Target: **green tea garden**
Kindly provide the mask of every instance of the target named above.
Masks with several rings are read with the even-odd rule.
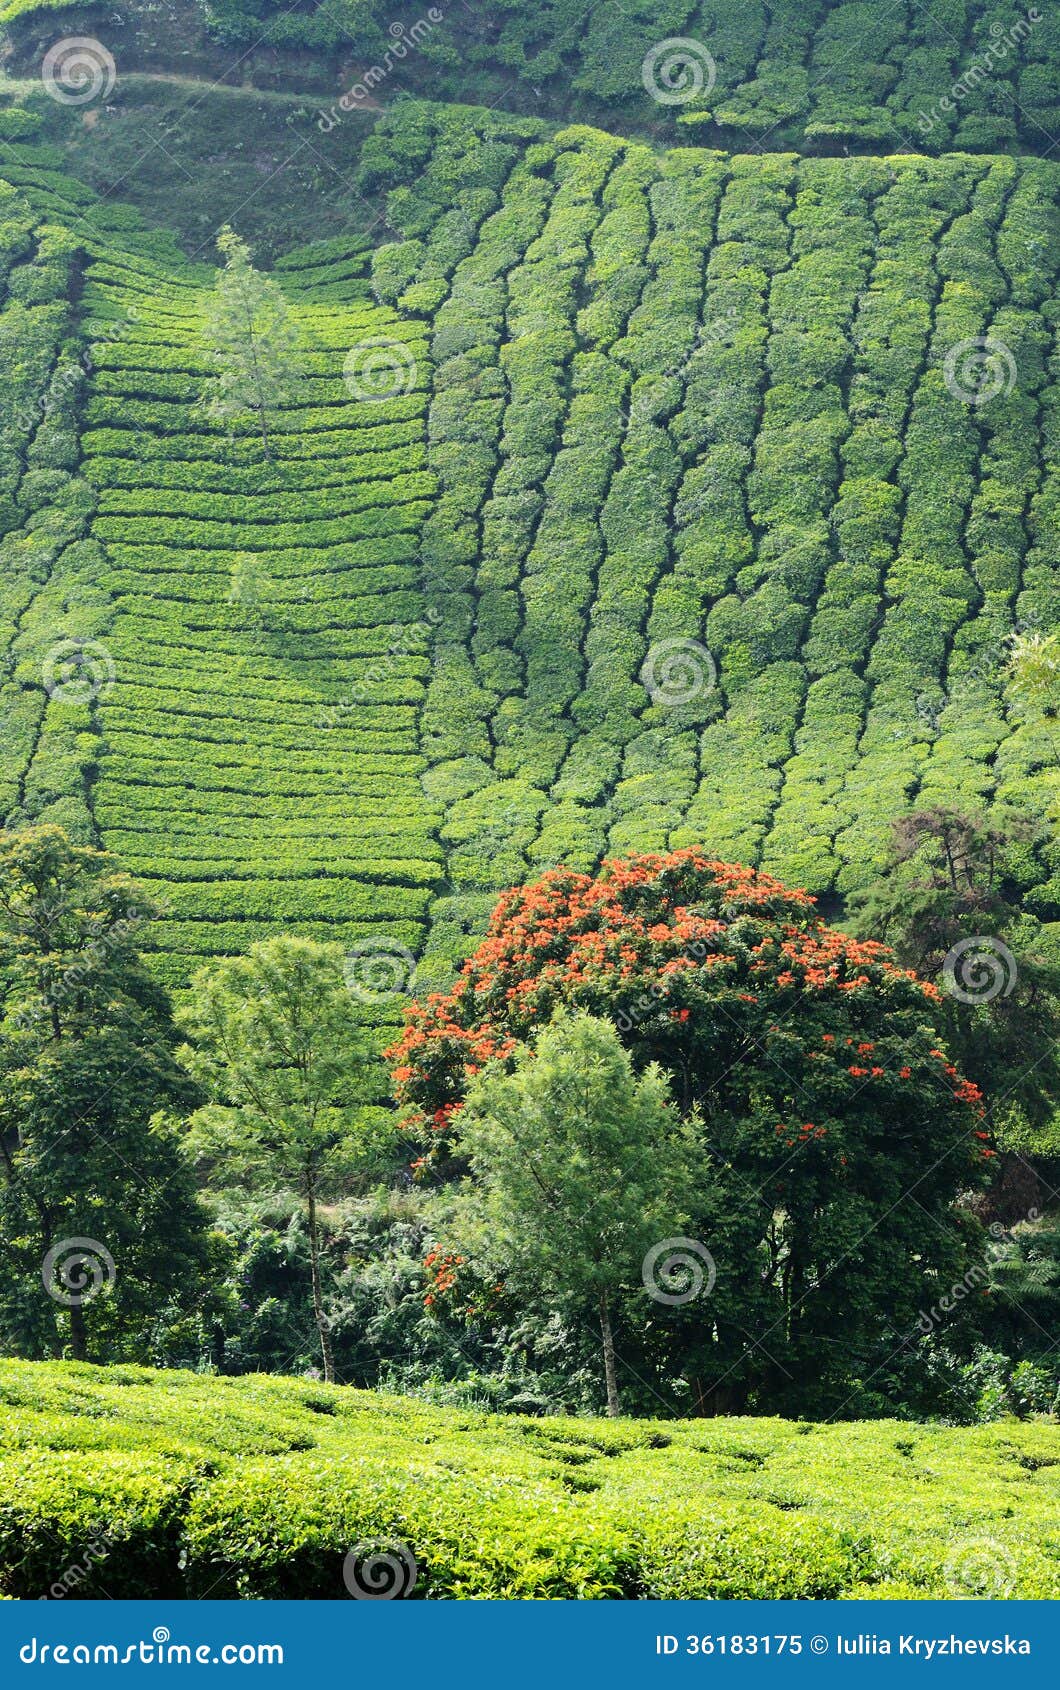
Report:
[[[457,18],[377,5],[132,9],[124,31],[78,3],[0,8],[0,566],[0,1596],[355,1596],[378,1573],[409,1597],[1056,1597],[1060,1464],[1060,587],[1060,193],[1057,18],[997,0],[890,8],[864,0],[609,7],[497,0]]]

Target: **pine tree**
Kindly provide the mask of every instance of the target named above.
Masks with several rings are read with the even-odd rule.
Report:
[[[265,458],[271,458],[270,417],[276,409],[292,400],[303,372],[300,338],[290,318],[287,302],[278,284],[254,269],[247,244],[228,227],[223,228],[216,243],[224,260],[206,316],[206,339],[218,371],[205,408],[212,420],[228,424],[255,416],[260,431]]]

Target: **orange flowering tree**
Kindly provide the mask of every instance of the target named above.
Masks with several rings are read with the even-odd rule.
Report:
[[[699,1397],[722,1407],[784,1395],[784,1379],[841,1355],[845,1378],[915,1331],[919,1314],[966,1269],[971,1224],[952,1209],[955,1194],[973,1184],[993,1154],[979,1092],[949,1061],[935,1028],[938,989],[897,964],[886,946],[854,939],[820,920],[812,897],[752,868],[713,861],[702,851],[690,849],[610,860],[596,876],[559,868],[500,897],[484,940],[449,990],[410,1007],[404,1032],[390,1052],[396,1091],[430,1145],[424,1165],[441,1171],[459,1150],[459,1113],[468,1080],[488,1061],[503,1061],[563,1004],[611,1018],[638,1062],[658,1061],[673,1074],[675,1098],[702,1113],[704,1243],[715,1255],[718,1274],[710,1296],[694,1309],[665,1310],[669,1339],[698,1348]]]

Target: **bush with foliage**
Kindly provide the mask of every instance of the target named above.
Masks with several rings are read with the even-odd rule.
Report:
[[[283,1597],[348,1599],[351,1551],[390,1551],[402,1594],[421,1598],[777,1598],[1013,1596],[1048,1600],[1060,1594],[1055,1557],[1048,1552],[1058,1504],[1057,1427],[1015,1423],[964,1430],[890,1423],[832,1426],[780,1421],[636,1422],[495,1417],[291,1380],[225,1380],[141,1371],[6,1363],[0,1365],[0,1594],[30,1598],[47,1595],[72,1564],[85,1569],[76,1596]],[[995,1547],[984,1567],[983,1539]]]

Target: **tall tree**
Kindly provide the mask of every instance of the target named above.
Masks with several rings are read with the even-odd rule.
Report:
[[[148,1331],[164,1303],[193,1310],[205,1294],[209,1252],[206,1215],[195,1198],[191,1173],[160,1111],[193,1107],[199,1093],[175,1056],[178,1039],[166,993],[146,969],[137,949],[154,910],[144,892],[99,851],[74,845],[54,826],[8,836],[0,846],[0,1252],[6,1264],[0,1326],[11,1347],[28,1354],[59,1353],[67,1344],[74,1358],[128,1356],[143,1360]]]
[[[309,1246],[314,1311],[326,1381],[334,1381],[335,1369],[321,1274],[320,1204],[343,1174],[365,1166],[369,1153],[359,1128],[357,1100],[367,1055],[353,1000],[344,982],[342,951],[291,935],[254,943],[247,954],[196,974],[187,1020],[191,1041],[184,1059],[214,1101],[197,1112],[191,1123],[193,1149],[219,1169],[289,1183],[304,1204]]]
[[[911,811],[894,823],[889,854],[879,878],[851,902],[859,930],[884,938],[902,962],[938,981],[947,1040],[959,1065],[985,1092],[1003,1148],[1055,1157],[1059,1141],[1055,1102],[1060,1081],[1060,952],[1049,930],[1023,907],[1021,875],[1025,878],[1035,840],[1031,820],[1019,813],[999,811],[991,817],[938,806]],[[1018,1159],[1003,1164],[1017,1212],[1041,1195],[1024,1189]]]
[[[462,1153],[462,1108],[468,1073],[492,1058],[503,1059],[560,1005],[605,1016],[615,1024],[638,1067],[656,1061],[673,1076],[674,1093],[685,1112],[698,1105],[705,1125],[700,1184],[726,1225],[726,1288],[746,1288],[742,1304],[714,1293],[693,1303],[701,1334],[683,1333],[679,1367],[701,1382],[695,1393],[704,1406],[733,1410],[753,1395],[759,1406],[820,1408],[847,1400],[850,1376],[871,1371],[915,1325],[932,1286],[959,1278],[979,1229],[953,1202],[991,1166],[994,1155],[980,1095],[949,1060],[937,1029],[942,993],[900,967],[884,945],[857,941],[821,922],[808,895],[745,866],[720,863],[695,848],[611,860],[596,877],[560,868],[501,897],[479,950],[465,963],[451,991],[410,1006],[405,1033],[392,1050],[397,1095],[422,1114],[432,1169],[447,1172],[446,1156]],[[690,1233],[713,1250],[712,1236],[693,1207]]]
[[[682,1233],[694,1159],[694,1138],[671,1101],[667,1076],[653,1064],[638,1077],[612,1023],[587,1014],[558,1012],[532,1047],[522,1044],[515,1053],[513,1072],[494,1062],[472,1081],[461,1117],[462,1147],[477,1182],[468,1198],[473,1210],[481,1206],[489,1246],[516,1281],[592,1304],[599,1320],[608,1414],[620,1414],[612,1312],[618,1292],[640,1279],[644,1257],[653,1247]]]
[[[254,269],[246,243],[226,226],[216,242],[224,261],[206,314],[205,335],[218,372],[206,403],[207,414],[215,421],[229,423],[253,416],[257,421],[266,458],[271,458],[270,419],[276,409],[293,398],[299,378],[304,374],[300,340],[279,284]]]

